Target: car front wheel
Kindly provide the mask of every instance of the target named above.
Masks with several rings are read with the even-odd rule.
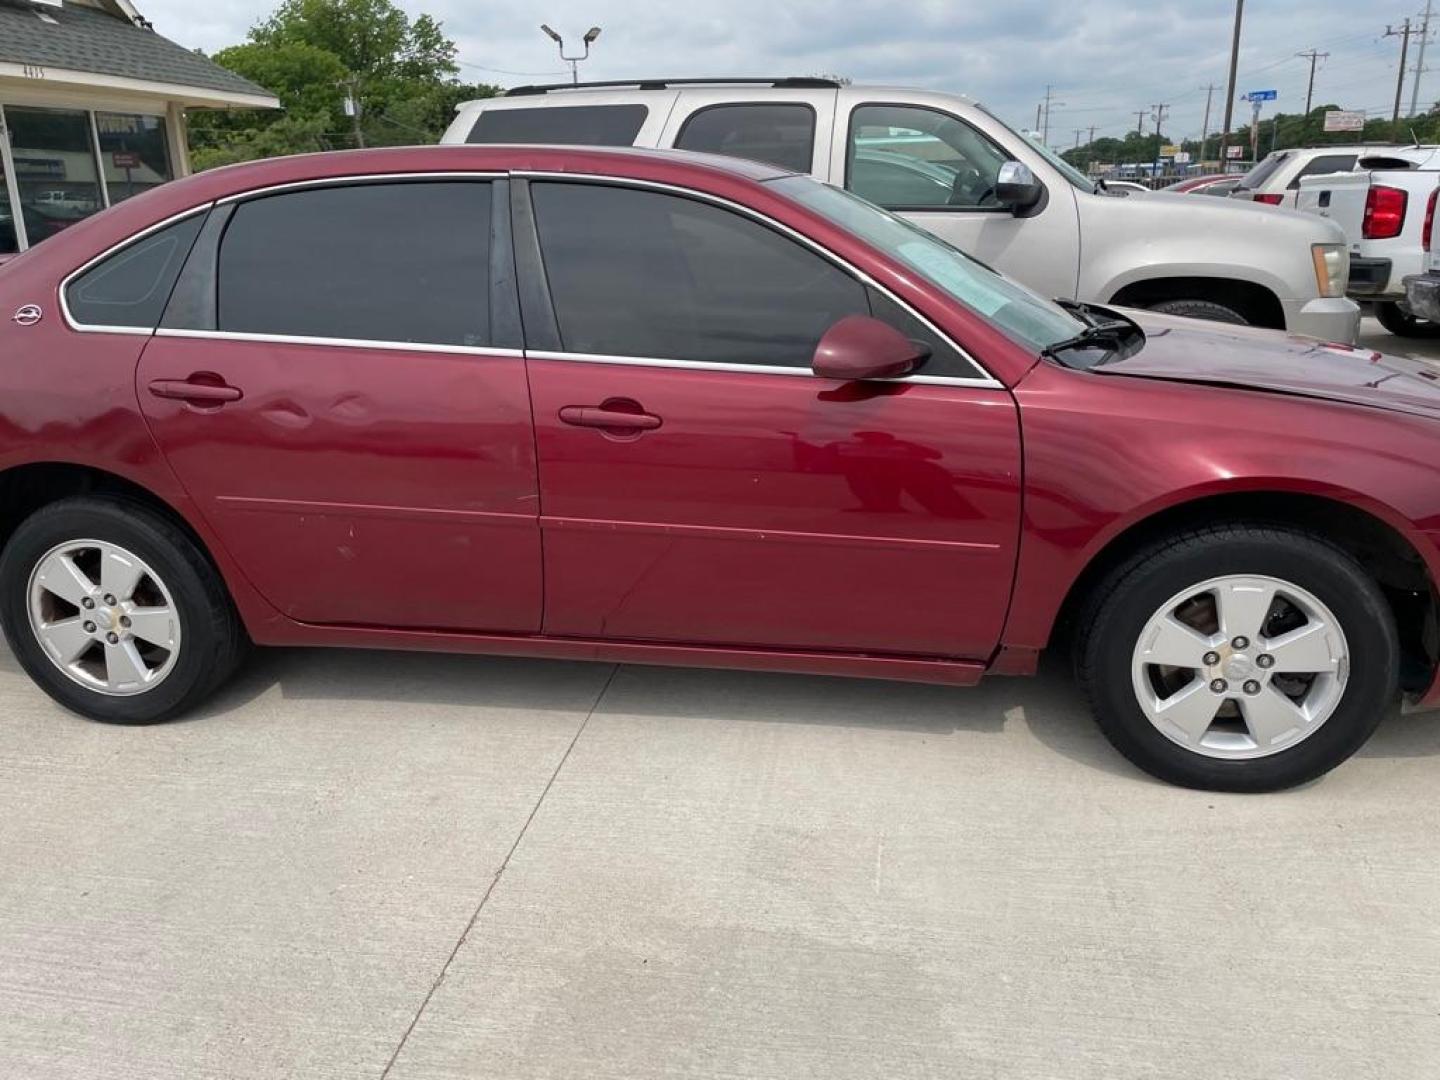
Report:
[[[1398,698],[1398,642],[1392,614],[1375,582],[1348,553],[1312,535],[1277,526],[1218,526],[1183,534],[1142,552],[1114,571],[1096,592],[1082,629],[1077,656],[1079,677],[1105,735],[1130,760],[1153,775],[1184,786],[1226,791],[1270,791],[1315,779],[1350,757],[1365,741]]]
[[[215,690],[236,668],[247,641],[219,575],[188,535],[171,521],[136,502],[109,496],[67,499],[41,509],[20,524],[0,555],[0,617],[11,649],[33,680],[59,703],[84,716],[105,722],[135,724],[165,720],[188,710]]]

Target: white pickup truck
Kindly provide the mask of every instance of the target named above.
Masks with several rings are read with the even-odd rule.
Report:
[[[1440,179],[1440,150],[1423,148],[1409,152],[1385,151],[1383,157],[1359,160],[1360,170],[1304,177],[1300,182],[1297,209],[1334,220],[1344,229],[1350,246],[1350,273],[1348,293],[1354,300],[1371,302],[1377,319],[1394,334],[1409,337],[1440,336],[1440,324],[1417,314],[1406,297],[1406,279],[1425,271]]]

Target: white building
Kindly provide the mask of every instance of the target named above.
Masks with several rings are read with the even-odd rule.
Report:
[[[0,257],[40,241],[82,217],[160,183],[190,172],[184,122],[186,108],[275,108],[280,104],[273,94],[156,33],[129,0],[0,0]]]

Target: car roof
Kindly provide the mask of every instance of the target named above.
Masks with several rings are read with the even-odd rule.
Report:
[[[496,107],[515,108],[611,103],[623,99],[647,99],[664,98],[676,94],[703,94],[711,98],[719,91],[736,101],[749,100],[776,102],[813,94],[839,93],[875,99],[892,98],[901,103],[910,100],[941,98],[960,101],[969,105],[979,105],[978,100],[963,93],[884,84],[847,84],[839,87],[779,85],[765,83],[737,82],[717,79],[712,82],[696,80],[666,84],[661,80],[636,80],[633,85],[560,86],[546,89],[541,92],[526,92],[471,99],[456,105],[456,112]]]

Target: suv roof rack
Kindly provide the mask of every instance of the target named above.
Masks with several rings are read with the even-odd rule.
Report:
[[[524,85],[507,89],[502,96],[524,96],[544,94],[553,91],[581,89],[631,87],[643,90],[661,90],[676,86],[693,85],[727,85],[732,84],[761,85],[775,88],[808,89],[838,88],[842,85],[838,80],[822,77],[783,77],[779,78],[757,77],[717,77],[713,78],[644,79],[593,81],[572,83]]]

